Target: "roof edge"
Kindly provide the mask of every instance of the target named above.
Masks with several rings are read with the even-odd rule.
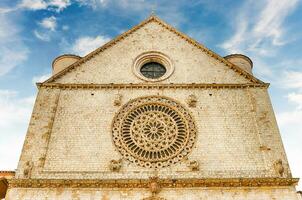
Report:
[[[156,16],[152,15],[151,16],[144,20],[140,23],[139,24],[132,27],[132,28],[125,32],[119,35],[113,39],[103,45],[95,50],[86,55],[76,62],[59,72],[51,77],[42,83],[48,83],[58,78],[75,67],[88,60],[92,58],[93,56],[102,51],[117,43],[119,41],[123,39],[133,32],[135,31],[150,21],[154,20]]]
[[[186,40],[193,45],[196,46],[203,51],[212,57],[213,57],[222,62],[229,67],[240,74],[244,76],[251,81],[257,83],[265,83],[265,82],[258,79],[244,70],[227,60],[223,57],[219,55],[194,39],[184,33],[183,33],[170,25],[160,19],[156,16],[154,16],[155,20],[159,23],[165,26],[167,26],[165,27],[181,37],[182,38]]]

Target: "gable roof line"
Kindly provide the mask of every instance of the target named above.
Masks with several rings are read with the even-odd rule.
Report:
[[[79,65],[94,57],[94,56],[100,52],[101,52],[115,44],[134,32],[138,29],[142,27],[146,24],[154,19],[154,17],[153,15],[151,16],[132,28],[111,40],[105,44],[81,58],[81,59],[69,66],[64,69],[51,77],[42,83],[48,83],[58,78],[74,68]]]
[[[155,20],[161,25],[177,35],[191,44],[195,46],[212,57],[223,63],[233,70],[251,81],[255,83],[264,84],[264,82],[258,79],[241,68],[227,60],[221,56],[217,54],[203,45],[199,43],[199,42],[183,33],[178,30],[170,25],[166,23],[157,17],[155,15]]]
[[[89,60],[99,53],[110,47],[118,42],[122,40],[134,32],[142,27],[146,24],[152,21],[156,22],[163,27],[167,29],[188,42],[194,46],[198,48],[212,57],[223,63],[230,68],[241,75],[242,76],[254,83],[264,84],[264,82],[256,78],[255,77],[239,67],[230,62],[225,59],[198,42],[190,37],[179,31],[175,28],[161,20],[161,19],[154,15],[152,15],[137,25],[108,42],[102,46],[83,57],[79,60],[51,77],[42,83],[49,83],[60,77],[73,69],[83,63]]]

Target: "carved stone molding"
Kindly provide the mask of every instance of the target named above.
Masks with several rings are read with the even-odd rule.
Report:
[[[155,196],[150,196],[152,197],[148,197],[141,200],[165,200],[167,199]]]
[[[150,179],[129,179],[125,180],[121,179],[110,179],[106,180],[96,179],[9,179],[8,182],[10,188],[63,188],[61,187],[70,188],[146,188],[146,189],[150,188]],[[264,186],[268,187],[287,186],[296,186],[299,180],[298,178],[229,178],[213,178],[211,179],[159,179],[158,182],[162,188],[175,188],[198,187],[260,187]]]
[[[37,87],[40,88],[49,88],[70,89],[200,89],[204,88],[211,89],[227,88],[231,89],[254,88],[268,88],[269,84],[268,83],[258,84],[254,83],[250,84],[202,84],[198,83],[178,84],[169,83],[167,84],[156,84],[152,83],[138,84],[130,84],[132,83],[126,84],[71,84],[49,83],[37,83]]]
[[[139,78],[146,81],[151,82],[155,82],[162,81],[170,77],[174,71],[174,68],[173,63],[170,58],[166,55],[160,52],[152,51],[148,51],[150,52],[145,52],[137,57],[135,59],[134,64],[133,62],[132,72]],[[148,62],[156,62],[161,64],[165,67],[166,71],[166,73],[162,76],[158,78],[154,79],[145,77],[140,71],[141,67]]]

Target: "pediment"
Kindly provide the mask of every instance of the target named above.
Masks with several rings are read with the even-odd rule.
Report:
[[[144,83],[148,83],[148,80],[138,77],[136,73],[135,63],[140,55],[150,52],[155,52],[165,55],[170,63],[173,71],[166,79],[160,81],[160,83],[179,83],[232,84],[248,84],[255,83],[262,84],[263,82],[259,80],[249,73],[218,55],[197,42],[164,22],[155,16],[151,16],[143,22],[117,37],[61,71],[50,78],[44,83],[55,83],[68,84],[72,83],[81,84],[108,84],[112,83],[116,84],[131,83],[137,84]]]

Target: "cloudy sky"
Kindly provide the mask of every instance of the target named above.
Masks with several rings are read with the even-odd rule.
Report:
[[[248,0],[244,1],[230,0],[181,0],[175,1],[165,0],[23,0],[0,0],[0,170],[12,170],[16,168],[29,120],[37,90],[34,83],[44,81],[51,73],[51,61],[60,54],[71,53],[83,56],[148,17],[153,8],[158,16],[181,31],[187,34],[222,56],[232,53],[240,53],[248,55],[254,61],[254,75],[264,81],[271,83],[270,92],[277,119],[294,177],[302,177],[302,46],[302,4],[300,0]]]

